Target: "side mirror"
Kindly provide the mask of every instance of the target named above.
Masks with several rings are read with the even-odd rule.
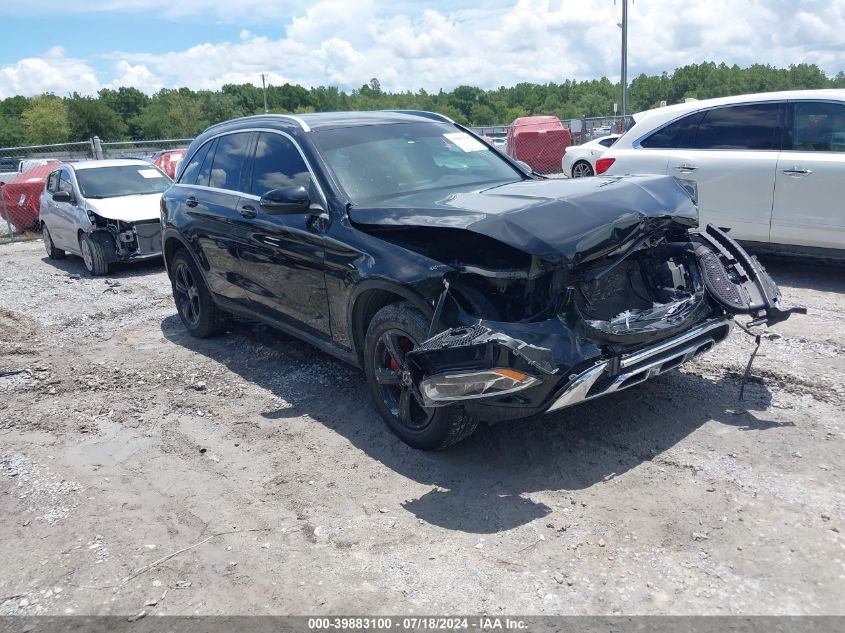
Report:
[[[292,214],[308,212],[311,202],[306,188],[301,185],[291,185],[267,191],[260,199],[259,204],[262,210],[269,214]]]
[[[64,191],[58,191],[51,196],[54,202],[70,203],[73,202],[73,198],[70,192]]]

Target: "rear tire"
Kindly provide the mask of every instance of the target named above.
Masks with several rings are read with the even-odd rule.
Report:
[[[578,161],[573,165],[572,170],[572,178],[589,177],[594,176],[594,171],[592,167],[589,162],[585,161]]]
[[[42,228],[42,239],[48,258],[53,259],[63,259],[66,255],[65,251],[60,249],[56,248],[52,240],[48,227],[44,224]]]
[[[80,248],[85,266],[89,273],[95,276],[99,276],[107,274],[110,266],[107,262],[105,252],[101,244],[95,240],[91,239],[89,235],[82,233],[79,239],[80,243]]]
[[[172,290],[178,313],[189,334],[198,338],[206,338],[224,333],[230,321],[229,315],[218,308],[211,296],[210,292],[198,267],[189,253],[180,249],[172,258],[170,265]]]
[[[386,306],[377,312],[369,324],[364,345],[364,368],[370,390],[379,412],[390,428],[402,441],[415,448],[424,450],[441,449],[465,439],[477,429],[477,421],[469,417],[459,405],[429,408],[422,407],[413,394],[404,354],[417,346],[427,338],[429,322],[421,312],[408,303],[402,302]]]

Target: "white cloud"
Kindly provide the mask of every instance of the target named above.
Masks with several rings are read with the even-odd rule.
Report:
[[[619,76],[620,6],[607,0],[511,0],[456,0],[449,5],[424,0],[320,0],[302,8],[299,3],[270,0],[241,0],[236,15],[275,16],[282,38],[259,36],[244,28],[233,42],[210,42],[182,50],[108,54],[117,64],[113,78],[99,78],[109,86],[125,80],[149,92],[163,85],[213,89],[230,82],[260,83],[260,73],[269,73],[272,83],[293,82],[308,86],[331,84],[347,89],[358,87],[377,76],[385,90],[448,89],[463,83],[489,88],[526,81],[541,82]],[[714,0],[680,5],[676,0],[643,0],[629,6],[629,76],[673,70],[682,65],[709,60],[739,64],[766,63],[782,67],[801,62],[816,63],[831,75],[845,68],[845,50],[841,35],[845,30],[845,0],[802,0],[799,10],[788,0]],[[79,64],[81,72],[47,72],[53,83],[23,68],[53,66],[46,58],[25,60],[0,69],[0,90],[30,94],[48,89],[92,91],[99,83],[86,63],[61,55],[62,64]],[[221,20],[235,17],[230,0],[111,0],[83,5],[82,10],[162,10],[166,14],[212,15]],[[45,1],[30,0],[27,7]]]
[[[58,46],[51,48],[43,57],[22,59],[14,64],[0,67],[0,99],[19,94],[29,95],[50,92],[62,95],[75,91],[84,94],[93,94],[99,88],[100,83],[93,68],[82,61],[68,57],[64,49]]]
[[[109,87],[115,89],[121,87],[133,87],[148,93],[154,92],[165,86],[159,77],[154,74],[144,64],[133,65],[123,59],[115,65],[115,76]]]

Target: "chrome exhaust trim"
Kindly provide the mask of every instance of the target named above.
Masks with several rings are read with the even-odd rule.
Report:
[[[726,338],[732,325],[731,320],[717,319],[703,324],[689,331],[647,349],[621,357],[619,363],[621,369],[626,370],[614,375],[607,373],[612,361],[602,361],[573,378],[563,392],[546,411],[550,412],[592,399],[613,393],[641,383],[652,377],[677,368],[695,356],[707,351]],[[724,329],[723,333],[715,332],[720,328]]]

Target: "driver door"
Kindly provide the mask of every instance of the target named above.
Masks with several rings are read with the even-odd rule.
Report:
[[[316,336],[329,337],[331,332],[324,268],[324,233],[327,226],[327,218],[313,213],[270,213],[260,207],[259,199],[268,191],[288,185],[302,185],[308,190],[312,201],[324,205],[321,194],[304,159],[295,143],[286,134],[262,131],[258,134],[252,167],[245,194],[238,202],[238,224],[248,228],[237,233],[250,236],[238,244],[239,268],[249,300],[255,310]]]
[[[77,237],[78,226],[77,215],[77,207],[79,200],[79,195],[74,184],[74,179],[68,167],[63,167],[60,171],[57,191],[64,191],[70,193],[72,199],[71,202],[56,202],[52,200],[52,193],[50,197],[51,208],[51,218],[49,224],[51,237],[56,247],[76,253],[81,251]]]

